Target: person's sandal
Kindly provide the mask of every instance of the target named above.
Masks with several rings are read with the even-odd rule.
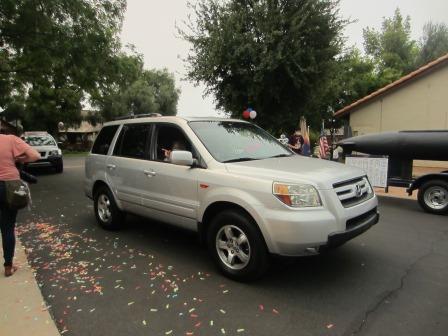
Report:
[[[8,277],[12,276],[18,269],[15,265],[11,266],[5,266],[5,276]]]

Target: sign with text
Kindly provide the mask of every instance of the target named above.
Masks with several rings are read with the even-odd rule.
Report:
[[[387,187],[388,162],[388,158],[382,157],[371,157],[351,156],[347,156],[345,162],[347,165],[357,167],[363,170],[367,175],[372,186],[377,187]]]

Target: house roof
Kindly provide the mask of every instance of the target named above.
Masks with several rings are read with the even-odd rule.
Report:
[[[334,116],[339,117],[343,116],[350,113],[355,109],[371,101],[376,97],[384,95],[388,93],[392,90],[401,86],[416,78],[421,77],[440,65],[448,62],[448,54],[447,54],[425,65],[403,77],[368,95],[339,110],[334,113]]]

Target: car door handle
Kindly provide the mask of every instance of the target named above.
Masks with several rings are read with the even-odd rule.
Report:
[[[143,171],[146,176],[151,177],[155,176],[156,174],[156,172],[151,170],[152,171],[146,170]]]
[[[107,167],[109,170],[114,170],[116,167],[116,165],[112,164],[108,164]]]

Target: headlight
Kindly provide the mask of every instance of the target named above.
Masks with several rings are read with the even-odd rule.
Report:
[[[49,152],[49,156],[58,156],[62,155],[62,151],[59,149],[55,150],[53,150]]]
[[[291,207],[301,208],[310,207],[317,207],[322,205],[320,197],[318,191],[312,185],[304,184],[286,184],[282,183],[274,182],[273,187],[273,194],[281,201],[285,204]]]

